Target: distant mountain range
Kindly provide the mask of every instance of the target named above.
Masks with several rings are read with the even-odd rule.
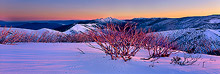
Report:
[[[150,28],[157,32],[160,31],[175,30],[179,29],[194,28],[199,28],[216,29],[220,29],[220,15],[211,15],[209,16],[198,16],[192,17],[174,18],[137,18],[125,20],[121,20],[114,18],[110,17],[98,19],[92,20],[74,20],[50,21],[36,21],[18,22],[10,22],[0,21],[1,26],[5,26],[9,27],[11,26],[17,28],[33,29],[33,30],[45,28],[54,29],[54,30],[63,31],[67,30],[76,24],[89,24],[94,23],[98,25],[105,25],[109,23],[117,24],[119,25],[124,24],[128,22],[135,23],[137,23],[137,27],[140,28],[146,29],[146,30]]]
[[[220,27],[220,15],[212,15],[208,16],[201,16],[191,17],[175,18],[135,18],[131,20],[128,21],[130,21],[138,23],[138,27],[140,28],[144,28],[146,29],[151,28],[156,31],[160,31],[173,30],[179,29],[194,28],[202,28],[215,29],[219,29]]]

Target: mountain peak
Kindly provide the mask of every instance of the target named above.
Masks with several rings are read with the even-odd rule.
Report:
[[[115,22],[120,22],[121,20],[115,18],[109,17],[106,18],[96,19],[96,21],[104,23],[109,23],[112,22],[110,23]]]
[[[104,19],[114,19],[116,18],[108,17],[106,18]]]
[[[106,17],[108,18],[102,18],[99,20],[118,20],[118,19],[110,17]]]

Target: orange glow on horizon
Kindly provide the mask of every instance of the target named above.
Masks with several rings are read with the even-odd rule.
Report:
[[[215,14],[220,14],[220,0],[125,0],[72,0],[0,0],[0,20],[9,21],[19,21],[40,20],[89,20],[101,18],[111,17],[119,19],[124,19],[141,18],[139,17],[146,18],[158,17],[177,18],[191,16],[205,16]]]
[[[124,19],[141,18],[147,18],[158,17],[165,18],[163,17],[172,18],[177,18],[191,16],[205,16],[215,14],[219,14],[220,10],[209,10],[211,11],[203,10],[184,10],[182,11],[175,11],[159,12],[155,13],[149,12],[149,13],[127,12],[121,12],[115,13],[101,12],[97,13],[93,12],[92,13],[88,12],[70,12],[64,13],[66,12],[60,13],[52,13],[46,12],[48,13],[44,13],[36,14],[38,13],[33,14],[29,14],[17,13],[21,15],[8,15],[2,16],[1,15],[0,20],[9,21],[23,21],[40,20],[90,20],[102,18],[111,17],[119,19]]]

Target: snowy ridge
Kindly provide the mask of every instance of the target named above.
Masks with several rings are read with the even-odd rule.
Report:
[[[89,30],[89,28],[94,29],[93,25],[94,26],[97,24],[77,24],[68,30],[62,33],[69,34],[73,34],[83,32],[85,32]]]
[[[220,29],[220,16],[218,15],[211,15],[209,16],[198,16],[190,17],[174,18],[136,18],[129,20],[129,21],[133,22],[138,23],[138,27],[147,30],[150,28],[156,31],[156,32],[163,31],[176,30],[181,29],[194,28],[198,28],[215,29]]]
[[[209,29],[207,30],[209,30],[219,36],[220,36],[220,29],[215,30]]]
[[[219,32],[220,29],[203,29],[193,28],[189,28],[187,29],[173,30],[167,31],[155,32],[158,33],[162,34],[166,36],[178,37],[183,35],[186,36],[195,37],[201,35],[205,35],[203,36],[207,38],[207,39],[215,41],[216,40],[220,41],[220,30]]]
[[[218,30],[208,29],[205,31],[205,33],[207,36],[209,38],[214,41],[220,41],[220,32]]]
[[[37,33],[40,33],[41,34],[46,32],[56,34],[65,34],[63,33],[55,30],[44,28],[43,29],[37,30],[36,29]]]
[[[97,22],[102,23],[114,23],[121,22],[125,22],[125,21],[114,18],[110,17],[105,18],[97,19],[96,20]]]
[[[96,29],[93,27],[97,25],[95,24],[76,24],[76,25],[64,32],[62,32],[50,29],[46,28],[44,28],[37,30],[26,29],[18,28],[8,28],[0,27],[0,31],[5,29],[8,30],[10,29],[10,31],[14,31],[23,32],[29,34],[35,34],[36,33],[40,35],[46,32],[56,34],[73,34],[83,32],[89,31],[87,30],[92,29]]]
[[[5,30],[3,29],[7,30],[11,30],[9,31],[13,33],[14,32],[20,32],[28,34],[34,34],[43,35],[41,34],[46,33],[59,34],[57,33],[62,34],[66,34],[55,30],[45,28],[37,30],[26,29],[16,28],[6,28],[0,27],[0,31]]]

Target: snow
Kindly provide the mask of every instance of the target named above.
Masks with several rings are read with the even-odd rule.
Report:
[[[96,19],[96,21],[103,23],[110,23],[121,22],[125,22],[125,21],[114,18],[111,17],[107,17],[107,18]]]
[[[137,54],[132,60],[125,62],[121,59],[117,60],[112,60],[111,61],[110,56],[106,56],[102,51],[88,47],[85,43],[19,43],[16,45],[0,45],[0,74],[218,74],[220,71],[220,56],[214,56],[202,54],[196,54],[202,56],[202,59],[198,60],[194,65],[186,66],[182,66],[170,64],[170,61],[172,57],[177,55],[179,56],[183,56],[184,52],[176,53],[178,54],[173,54],[169,57],[163,58],[158,59],[158,63],[154,63],[154,67],[150,67],[153,63],[149,61],[140,60],[140,58],[146,57],[146,51],[142,50],[138,53]],[[85,52],[85,54],[81,54],[77,47]],[[201,62],[202,64],[205,60],[205,67],[202,67]],[[210,61],[210,59],[216,60],[214,61]],[[96,46],[96,45],[97,44],[93,43],[92,44]]]
[[[219,32],[220,28],[219,30],[207,29],[210,31],[214,33],[218,36],[220,36],[220,30]]]
[[[212,42],[214,42],[212,46],[218,46],[219,48],[220,34],[220,29],[207,29],[193,28],[189,28],[187,29],[171,30],[167,31],[155,32],[153,33],[159,33],[165,36],[167,36],[174,39],[174,40],[177,39],[179,40],[177,41],[188,42],[192,42],[192,40],[199,39],[196,41],[201,40],[208,40]]]
[[[210,22],[208,23],[220,23],[220,19],[212,19],[208,21]]]
[[[10,28],[0,27],[0,31],[5,30],[9,31],[7,30],[15,31],[20,31],[25,32],[23,31],[30,33],[28,32],[36,31],[34,30],[27,29],[15,28]]]
[[[220,41],[220,29],[207,29],[201,30],[203,29],[199,30],[195,30],[198,28],[190,28],[186,29],[172,30],[166,31],[156,32],[154,33],[159,33],[164,35],[165,36],[173,36],[177,37],[183,35],[183,34],[188,32],[195,33],[190,36],[193,37],[192,35],[197,36],[203,34],[205,35],[207,39],[215,41],[218,40],[216,41]],[[188,35],[190,35],[189,33]]]
[[[36,32],[41,34],[46,32],[50,33],[59,34],[57,33],[61,34],[65,34],[64,33],[54,30],[45,28],[41,28],[43,29],[37,30],[38,31]]]
[[[208,29],[205,31],[206,36],[211,39],[216,41],[220,41],[220,32],[218,30]]]
[[[107,22],[107,21],[111,22],[115,21],[119,21],[120,20],[110,17],[108,17],[100,20],[103,22]]]
[[[4,30],[4,28],[7,32],[8,30],[12,31],[23,32],[27,34],[35,34],[36,33],[40,35],[46,32],[56,34],[54,33],[58,34],[56,33],[62,34],[66,34],[55,30],[44,28],[37,30],[26,29],[18,28],[8,28],[0,27],[0,31]]]
[[[79,32],[77,33],[82,32],[87,32],[85,31],[89,30],[89,28],[93,29],[95,28],[91,27],[97,24],[77,24],[68,30],[62,33],[68,34],[72,34],[74,32]],[[86,28],[86,26],[87,26],[87,27]]]

